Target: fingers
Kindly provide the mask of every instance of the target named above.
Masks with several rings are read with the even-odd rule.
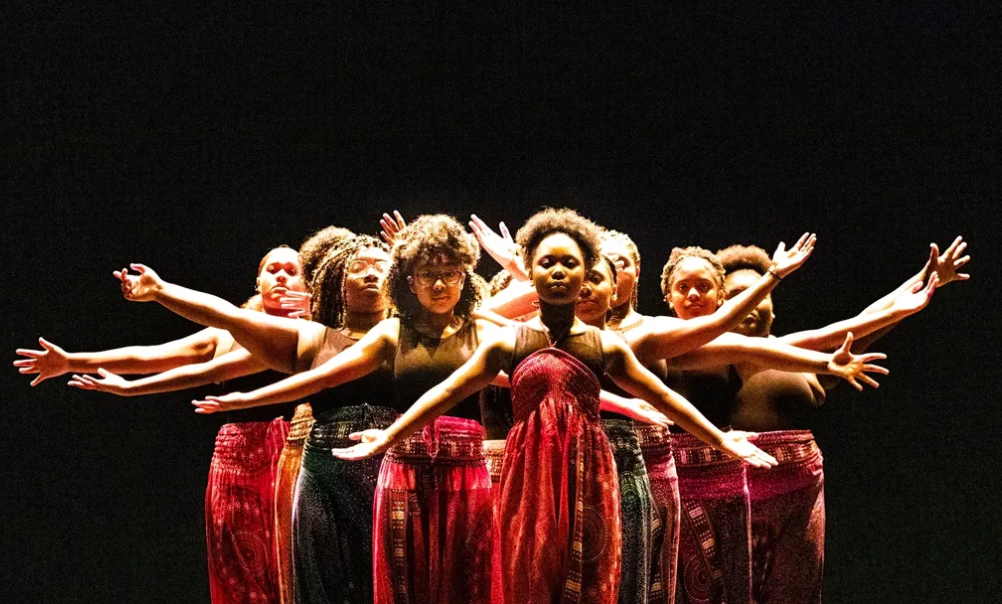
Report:
[[[41,354],[41,352],[19,349],[15,352],[20,355],[30,357],[25,359],[18,359],[13,362],[13,366],[18,367],[36,363]]]
[[[350,434],[349,435],[349,439],[352,440],[357,441],[361,441],[361,440],[363,436],[363,432],[355,432]]]
[[[202,414],[213,414],[221,409],[219,403],[208,400],[193,400],[191,404],[195,407],[195,413]]]
[[[36,386],[42,382],[46,379],[43,375],[39,374],[31,383],[30,381],[30,386],[32,387]]]
[[[398,230],[402,230],[406,227],[406,223],[402,215],[398,210],[394,210],[393,213],[396,222],[396,226]]]
[[[867,364],[862,367],[860,375],[862,375],[865,373],[874,373],[884,375],[889,375],[889,371],[887,368],[877,365]]]
[[[958,236],[948,247],[944,253],[948,257],[954,253],[957,248],[962,242],[962,237]]]
[[[775,251],[773,255],[773,259],[774,261],[782,255],[786,250],[784,242],[780,242]]]
[[[796,244],[791,249],[798,250],[804,247],[810,237],[810,232],[805,232],[798,240]]]
[[[146,273],[149,269],[148,267],[142,264],[136,263],[131,263],[130,266],[132,269],[137,271],[141,275]]]
[[[499,225],[500,232],[502,237],[506,240],[510,242],[514,241],[507,227],[503,221]]]
[[[961,255],[966,250],[967,246],[967,242],[962,242],[953,252],[950,257],[956,257]]]
[[[47,351],[52,351],[54,346],[54,345],[49,342],[40,336],[38,339],[39,344]]]
[[[859,380],[874,388],[879,388],[879,384],[876,380],[866,374],[862,374],[859,376]]]
[[[853,376],[851,376],[847,378],[847,380],[856,390],[861,391],[863,390],[863,388],[856,380]]]
[[[846,338],[842,346],[840,347],[839,352],[848,352],[852,344],[853,340],[853,335],[851,331],[846,334]]]

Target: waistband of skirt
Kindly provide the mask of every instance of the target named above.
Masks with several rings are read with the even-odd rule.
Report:
[[[674,457],[679,467],[694,466],[732,462],[740,465],[742,462],[714,448],[688,433],[677,433],[672,435],[674,448]]]
[[[502,469],[505,456],[505,450],[506,440],[485,440],[483,443],[483,450],[489,472],[493,483],[500,483]]]
[[[297,406],[291,422],[289,434],[287,440],[287,444],[302,444],[308,436],[313,423],[312,409],[308,402]]]
[[[651,424],[636,424],[635,429],[639,442],[641,450],[647,455],[651,452],[655,452],[666,451],[670,453],[672,449],[672,440],[673,436],[667,428]]]
[[[821,459],[821,452],[815,441],[812,433],[807,430],[799,430],[795,431],[782,431],[762,432],[750,440],[762,450],[776,458],[780,466],[802,463],[808,463]]]
[[[217,433],[213,458],[213,463],[221,467],[229,467],[234,470],[260,465],[266,459],[277,458],[280,454],[285,442],[289,424],[280,417],[268,422],[241,422],[224,424]]]
[[[343,407],[319,414],[315,416],[313,425],[306,442],[306,447],[327,449],[348,447],[358,443],[349,438],[350,434],[368,429],[384,429],[390,426],[399,415],[396,411],[388,408],[364,405]]]
[[[385,456],[388,461],[416,464],[448,462],[483,462],[485,459],[483,447],[483,427],[474,420],[445,416],[441,416],[421,431],[411,435],[390,449]]]

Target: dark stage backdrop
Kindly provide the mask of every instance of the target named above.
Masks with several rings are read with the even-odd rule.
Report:
[[[131,262],[149,263],[165,278],[240,302],[252,293],[255,266],[263,252],[280,242],[296,246],[312,231],[332,223],[374,234],[381,211],[476,213],[493,225],[503,218],[513,229],[541,205],[569,206],[636,239],[643,255],[641,310],[663,314],[657,277],[673,245],[788,244],[807,229],[820,235],[814,258],[775,292],[777,333],[815,327],[856,313],[922,267],[930,240],[945,245],[958,233],[970,240],[972,281],[946,286],[925,310],[873,347],[888,353],[891,372],[878,391],[833,390],[816,431],[826,458],[828,517],[826,599],[830,602],[997,602],[1000,587],[999,440],[999,155],[997,20],[990,12],[935,1],[891,8],[843,5],[794,10],[756,3],[739,9],[659,6],[642,13],[578,8],[554,14],[496,2],[423,12],[404,6],[308,9],[284,3],[270,9],[255,2],[225,12],[201,5],[135,3],[116,10],[35,1],[7,13],[4,151],[5,182],[3,331],[8,362],[41,334],[71,351],[163,342],[196,329],[159,306],[123,302],[110,272]],[[35,387],[10,367],[2,373],[3,530],[0,599],[6,602],[207,602],[202,497],[218,419],[191,413],[191,393],[130,399],[68,389],[65,376]],[[496,269],[486,257],[478,270],[487,276]]]

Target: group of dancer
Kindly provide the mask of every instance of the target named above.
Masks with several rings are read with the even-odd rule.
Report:
[[[513,238],[472,216],[469,232],[450,215],[424,215],[407,224],[399,214],[382,218],[382,239],[331,226],[309,237],[298,251],[282,246],[267,253],[259,265],[256,294],[242,306],[165,281],[148,267],[136,264],[115,272],[126,300],[156,302],[207,329],[168,344],[72,354],[41,338],[41,350],[18,349],[20,373],[37,375],[32,384],[71,372],[70,386],[131,397],[219,383],[222,394],[193,401],[196,413],[225,413],[210,467],[204,510],[212,603],[557,603],[812,603],[821,601],[825,522],[822,457],[808,427],[829,388],[841,378],[861,389],[887,370],[872,363],[885,355],[864,352],[871,342],[928,304],[937,286],[965,278],[966,244],[959,237],[941,254],[934,244],[924,269],[856,316],[810,331],[774,338],[771,291],[810,257],[816,237],[806,233],[789,251],[781,244],[772,256],[755,246],[733,246],[713,253],[698,247],[674,248],[660,276],[666,315],[642,316],[637,309],[641,256],[628,235],[605,229],[572,211],[547,209],[532,216]],[[474,272],[482,248],[503,267],[489,284]]]

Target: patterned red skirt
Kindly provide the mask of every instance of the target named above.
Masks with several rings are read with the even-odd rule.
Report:
[[[482,448],[483,429],[476,421],[442,416],[423,431],[391,449],[386,455],[380,470],[373,516],[373,554],[375,602],[379,604],[436,604],[457,603],[490,604],[494,540],[493,510],[490,480]]]
[[[673,443],[678,475],[681,503],[679,563],[675,601],[686,604],[749,604],[751,600],[750,511],[745,464],[714,449],[688,434],[673,434]]]
[[[767,470],[748,468],[748,478],[751,501],[753,592],[757,604],[820,604],[823,579],[825,516],[823,459],[810,431],[778,431],[761,433],[755,440],[755,444],[779,460],[779,466]]]
[[[598,417],[598,380],[589,368],[575,357],[550,347],[532,354],[519,364],[512,376],[513,409],[516,422],[508,436],[501,482],[500,512],[504,599],[506,603],[531,604],[563,602],[582,602],[590,604],[614,604],[617,600],[621,568],[621,534],[618,483],[611,449]]]
[[[278,462],[290,425],[279,417],[271,422],[230,423],[222,426],[217,436],[215,451],[211,462],[205,504],[208,561],[211,601],[215,604],[279,603],[279,595],[275,532],[274,501]]]

